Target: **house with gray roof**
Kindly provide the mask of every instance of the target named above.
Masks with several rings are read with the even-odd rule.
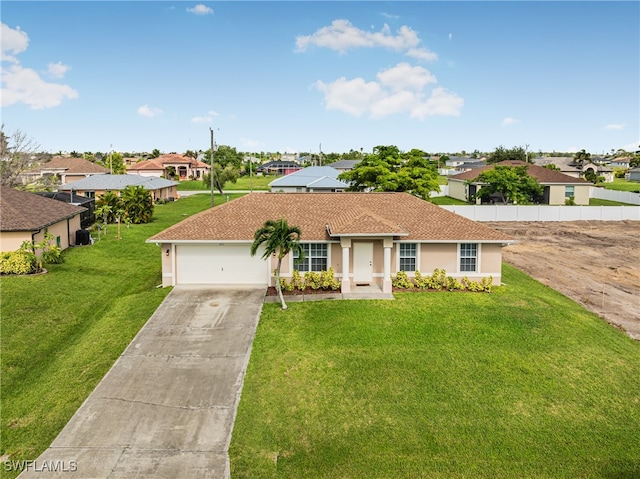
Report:
[[[332,163],[327,166],[330,166],[341,172],[349,171],[355,168],[362,160],[357,159],[355,160],[340,160]]]
[[[109,174],[105,175],[97,175],[66,185],[59,187],[59,191],[70,191],[91,198],[98,198],[108,191],[113,191],[118,193],[129,186],[141,186],[151,192],[154,201],[161,200],[173,200],[179,197],[177,190],[178,182],[162,178],[142,176],[133,174],[114,175]]]
[[[330,166],[310,166],[277,179],[268,184],[272,192],[340,192],[344,191],[349,187],[348,183],[338,179],[340,171]]]

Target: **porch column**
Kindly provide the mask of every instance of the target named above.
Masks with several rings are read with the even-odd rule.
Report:
[[[383,244],[384,248],[383,265],[383,293],[392,293],[391,270],[391,251],[393,244],[392,238],[385,238]]]
[[[351,243],[350,239],[341,238],[342,254],[342,272],[341,289],[341,293],[350,293],[350,281],[349,276],[350,272],[349,268],[350,250]]]

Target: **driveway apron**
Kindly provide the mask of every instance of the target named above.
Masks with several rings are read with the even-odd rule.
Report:
[[[230,474],[228,452],[233,425],[252,344],[265,295],[265,288],[216,288],[201,286],[179,286],[174,288],[51,445],[19,478],[68,477],[105,479],[126,478],[228,478]]]

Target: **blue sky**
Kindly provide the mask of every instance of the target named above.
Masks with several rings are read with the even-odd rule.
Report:
[[[211,127],[217,142],[243,151],[318,152],[370,151],[377,145],[397,145],[402,151],[417,147],[428,152],[492,151],[497,147],[527,146],[530,151],[588,151],[596,155],[620,148],[635,150],[640,142],[640,2],[615,2],[293,2],[77,1],[67,2],[2,1],[2,119],[6,132],[22,131],[48,151],[149,151],[155,148],[167,153],[209,148]]]

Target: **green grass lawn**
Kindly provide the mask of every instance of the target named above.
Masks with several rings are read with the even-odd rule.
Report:
[[[595,198],[590,198],[589,201],[589,206],[635,206],[630,204],[610,200]]]
[[[251,189],[256,190],[269,190],[268,184],[278,178],[277,176],[254,176],[250,178],[249,176],[239,177],[236,183],[226,182],[223,188],[223,191],[245,190],[250,191]],[[204,185],[203,181],[181,181],[177,187],[178,191],[195,191],[197,190],[210,191],[210,186]]]
[[[144,243],[147,238],[190,215],[210,207],[210,195],[195,195],[172,203],[156,206],[153,223],[121,228],[122,240],[116,240],[116,225],[110,225],[106,236],[91,246],[72,248],[64,252],[65,263],[58,265],[47,265],[48,274],[29,277],[2,277],[1,330],[0,336],[2,385],[0,389],[2,439],[0,453],[16,460],[34,460],[53,440],[168,293],[169,289],[156,288],[161,282],[161,265],[160,250],[156,245]],[[2,466],[0,476],[9,478],[18,474],[5,471]],[[226,200],[217,196],[219,203]]]
[[[640,478],[640,345],[581,306],[505,264],[502,286],[492,294],[456,293],[399,293],[394,301],[336,301],[291,303],[285,313],[275,304],[265,304],[253,347],[229,451],[233,478],[550,478]]]
[[[599,185],[605,188],[613,190],[625,191],[640,192],[640,182],[635,182],[620,178],[615,178],[612,183],[603,183]]]
[[[440,197],[433,197],[429,199],[430,202],[437,205],[469,205],[469,203],[452,197],[446,196],[442,196]]]

